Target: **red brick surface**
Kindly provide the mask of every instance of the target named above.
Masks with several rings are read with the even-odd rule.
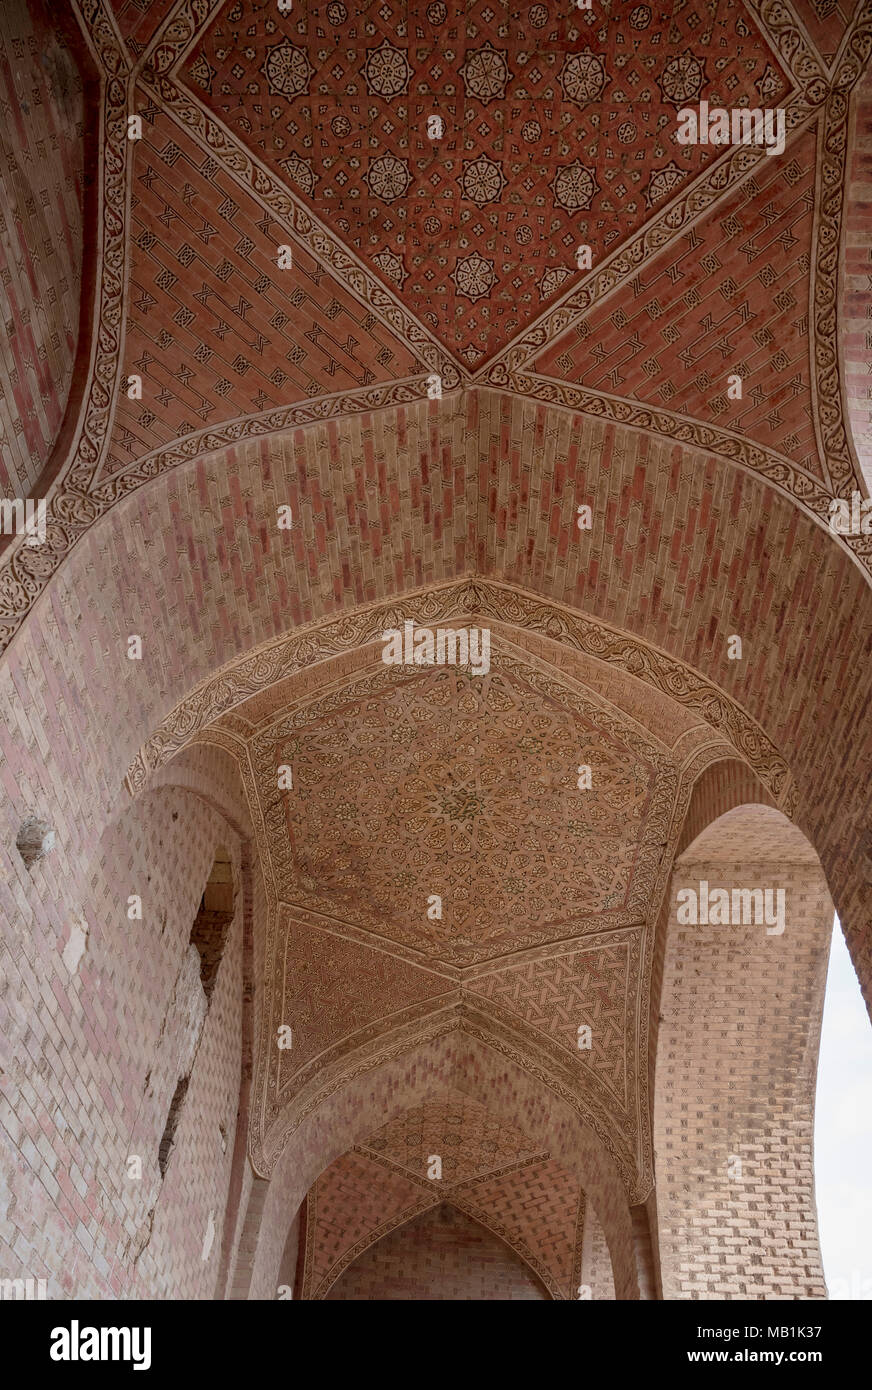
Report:
[[[327,1294],[328,1301],[388,1300],[421,1301],[536,1300],[548,1297],[542,1287],[521,1260],[471,1218],[442,1204],[383,1238],[355,1261]]]
[[[0,104],[4,113],[4,139],[0,175],[0,322],[0,495],[23,498],[34,494],[63,419],[77,343],[82,272],[84,103],[82,78],[77,63],[44,0],[7,0],[0,14]]]
[[[808,312],[810,255],[797,249],[808,245],[814,208],[815,136],[806,135],[779,158],[766,158],[765,167],[651,265],[624,293],[613,296],[537,359],[536,371],[667,407],[747,435],[799,461],[814,474],[820,471],[811,407]],[[742,376],[742,400],[733,402],[726,397],[728,373]]]
[[[533,1295],[522,1257],[553,1297],[765,1297],[823,1297],[813,1198],[811,1131],[817,1032],[834,902],[868,1000],[872,1000],[869,786],[872,626],[867,568],[808,514],[857,482],[841,431],[841,387],[864,459],[868,90],[857,89],[849,143],[841,118],[851,73],[816,115],[814,42],[831,55],[849,18],[845,4],[816,3],[781,53],[811,112],[784,155],[745,166],[729,151],[703,203],[686,201],[714,151],[689,150],[666,198],[676,148],[662,89],[670,50],[697,47],[697,94],[783,97],[777,8],[752,20],[737,0],[718,0],[705,27],[686,9],[552,24],[546,8],[411,6],[409,102],[375,100],[364,51],[398,35],[395,11],[348,15],[344,40],[316,0],[282,22],[310,57],[313,90],[260,110],[265,48],[281,40],[272,0],[205,6],[131,0],[75,8],[104,77],[101,102],[71,71],[42,0],[16,1],[0,20],[6,41],[0,266],[5,348],[0,350],[0,491],[25,491],[48,464],[58,483],[50,545],[0,555],[0,1276],[47,1278],[50,1296],[277,1297],[310,1252],[322,1294],[348,1252],[346,1297]],[[487,686],[499,751],[462,681],[378,720],[372,614],[401,623],[410,602],[431,613],[457,580],[529,685],[522,718],[496,677]],[[788,931],[678,926],[674,891],[685,882],[741,883],[758,874],[789,891]],[[189,935],[218,849],[228,851],[238,894],[208,1012]],[[582,726],[554,716],[571,692],[614,729],[583,839],[570,797]],[[355,140],[421,162],[407,209],[361,191]],[[599,187],[590,217],[558,218],[555,178],[581,133]],[[466,908],[423,942],[409,896],[446,864]],[[607,69],[604,126],[596,103],[555,95],[567,61],[600,45]],[[444,1149],[458,1215],[446,1224],[416,1209],[422,1155]],[[281,722],[288,746],[311,754],[297,820],[279,801],[270,757]],[[486,149],[508,178],[492,205],[465,207],[462,160]],[[463,63],[486,39],[505,50],[512,106],[491,96]],[[608,267],[592,279],[538,280],[584,230]],[[316,195],[270,181],[277,136],[317,167]],[[474,251],[496,263],[494,293],[465,302],[455,262]],[[441,151],[414,148],[424,98],[458,120]],[[343,147],[317,146],[339,100],[372,103]],[[723,411],[713,386],[732,359],[749,363],[742,411]],[[70,389],[79,305],[93,272],[101,293]],[[442,399],[424,399],[422,378],[448,348],[461,363]],[[55,830],[54,849],[26,865],[16,841],[34,818]],[[443,799],[474,782],[477,794],[445,831],[420,783]],[[382,836],[349,829],[378,786],[387,802]],[[100,178],[100,237],[82,231],[81,182]],[[659,814],[653,868],[637,848],[646,796]],[[383,252],[402,221],[406,280],[390,285]],[[583,874],[592,923],[554,913]],[[473,932],[488,925],[511,959],[484,960]],[[456,875],[470,841],[495,882]],[[172,1150],[158,1158],[174,1096],[184,1092]],[[125,141],[127,77],[144,138]],[[577,1027],[590,1018],[598,1050],[580,1060]],[[278,1055],[274,1026],[297,1029],[296,1050]],[[87,120],[100,134],[91,171],[82,153]],[[274,250],[292,238],[295,268],[279,273]],[[849,185],[844,229],[838,159],[847,149]],[[845,266],[837,321],[837,246],[844,230]],[[320,701],[318,746],[300,732]],[[508,339],[547,313],[527,346]],[[142,401],[123,390],[128,373],[143,376]],[[142,896],[144,920],[126,918],[129,895]],[[594,511],[590,533],[575,525],[580,502]],[[448,188],[449,245],[436,207]],[[742,1180],[724,1177],[731,1153],[743,1160]],[[534,110],[541,152],[522,130]],[[531,59],[527,27],[546,30]],[[491,374],[468,375],[504,349]]]
[[[826,1292],[818,1242],[813,1179],[813,1107],[818,1035],[833,915],[825,881],[805,839],[774,810],[743,807],[727,813],[703,831],[678,860],[672,877],[655,1094],[655,1141],[664,1297],[676,1298],[825,1298]],[[675,916],[678,890],[698,886],[701,879],[716,887],[783,887],[787,923],[783,935],[767,935],[765,926],[679,925]]]

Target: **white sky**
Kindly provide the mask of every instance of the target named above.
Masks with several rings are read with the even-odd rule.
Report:
[[[838,920],[833,935],[824,1008],[817,1088],[815,1127],[815,1177],[819,1227],[825,1273],[831,1298],[872,1299],[872,1028]]]

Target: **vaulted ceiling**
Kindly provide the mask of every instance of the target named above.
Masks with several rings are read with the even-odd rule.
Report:
[[[309,723],[287,718],[258,738],[254,755],[265,785],[273,768],[290,764],[296,787],[268,812],[269,826],[282,846],[281,891],[286,900],[332,912],[437,960],[464,964],[563,935],[568,921],[596,918],[618,926],[641,918],[663,837],[659,826],[651,835],[651,817],[664,801],[653,792],[662,757],[611,721],[599,720],[594,706],[579,699],[560,705],[561,689],[535,670],[494,651],[489,673],[481,678],[449,666],[401,681],[383,671],[366,677],[311,711]],[[580,797],[577,766],[596,767],[596,785]],[[438,917],[427,911],[433,894],[439,898]]]
[[[825,707],[851,650],[849,617],[872,567],[872,538],[825,534],[829,498],[863,488],[842,392],[837,318],[849,94],[872,47],[872,6],[723,0],[702,6],[601,0],[590,13],[551,3],[295,0],[287,15],[269,0],[75,0],[86,72],[82,122],[99,139],[98,200],[84,209],[85,337],[66,426],[46,395],[45,424],[59,431],[53,458],[31,422],[29,467],[52,479],[47,545],[0,553],[0,641],[7,646],[70,551],[99,523],[82,569],[120,576],[172,634],[144,702],[153,724],[127,775],[133,792],[192,739],[220,746],[236,760],[246,789],[265,882],[260,1049],[252,1149],[266,1167],[284,1134],[358,1068],[422,1038],[463,1030],[519,1061],[577,1108],[638,1202],[652,1184],[647,1035],[654,928],[694,782],[708,766],[741,758],[763,799],[792,812],[798,793],[781,748],[818,736],[776,692],[784,670],[808,662],[813,615],[825,610],[831,636],[817,645],[815,698]],[[448,1158],[451,1201],[519,1249],[556,1297],[574,1288],[585,1199],[576,1175],[452,1091],[336,1160],[313,1193],[305,1272],[307,1296],[322,1296],[359,1246],[437,1202],[418,1167],[424,1149]],[[377,635],[405,619],[488,625],[494,642],[489,674],[384,667]],[[678,144],[676,111],[695,103],[785,108],[786,150]],[[725,635],[753,631],[757,664],[732,670],[722,656]],[[59,379],[72,376],[71,300],[59,291],[64,332],[56,347]],[[530,1181],[549,1194],[535,1236],[526,1217]],[[272,519],[278,504],[292,505],[294,528],[277,544]],[[574,525],[577,502],[591,502],[598,524],[588,536]],[[281,1022],[294,1028],[293,1049],[271,1045]],[[864,289],[852,281],[854,317],[865,313]],[[130,631],[121,602],[104,623]],[[727,396],[727,374],[742,376],[742,399]],[[579,1048],[579,1025],[594,1028],[594,1049]],[[293,767],[293,788],[276,785],[281,764]],[[579,765],[595,770],[591,789],[578,787]],[[141,139],[128,139],[129,114],[141,117]],[[142,489],[137,525],[127,499]],[[377,1194],[355,1225],[352,1208]]]
[[[85,125],[102,126],[101,199],[106,214],[86,227],[84,285],[95,279],[90,337],[96,353],[76,430],[64,433],[48,473],[63,475],[50,506],[50,543],[42,555],[6,553],[0,605],[6,642],[51,574],[92,522],[142,483],[187,459],[249,436],[425,397],[434,372],[446,393],[478,381],[683,441],[758,473],[824,524],[829,500],[859,485],[840,386],[836,315],[848,104],[869,47],[867,7],[811,3],[797,20],[787,6],[722,0],[705,8],[604,2],[588,13],[540,4],[375,3],[365,8],[299,2],[284,16],[270,0],[89,1],[75,5],[95,69],[114,75],[86,110]],[[778,156],[750,146],[679,145],[675,115],[683,102],[784,107],[788,147]],[[839,540],[868,568],[872,538]],[[142,139],[127,140],[129,110],[142,117]],[[726,377],[743,376],[742,400],[726,397]],[[579,244],[592,248],[592,270],[578,270]],[[142,398],[126,394],[130,375],[142,377]],[[442,119],[443,136],[427,137],[430,116]],[[280,246],[291,247],[291,268],[278,269]]]
[[[309,1194],[302,1238],[298,1295],[305,1299],[323,1298],[352,1262],[384,1236],[445,1201],[491,1231],[526,1261],[555,1299],[573,1298],[580,1279],[581,1244],[585,1217],[585,1199],[577,1178],[530,1141],[522,1132],[503,1123],[463,1093],[446,1088],[378,1130],[327,1168]],[[432,1155],[441,1158],[441,1178],[428,1177]]]

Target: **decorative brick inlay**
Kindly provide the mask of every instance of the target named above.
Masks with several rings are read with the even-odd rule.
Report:
[[[547,1295],[526,1264],[476,1220],[446,1204],[420,1215],[368,1249],[343,1274],[326,1295],[328,1300],[350,1301],[393,1300],[471,1301],[493,1299],[509,1301],[546,1299]]]
[[[83,246],[83,146],[85,115],[82,77],[46,0],[8,0],[0,9],[0,103],[4,112],[3,161],[0,167],[0,450],[0,496],[24,498],[35,493],[61,425],[69,389],[78,336]]]
[[[768,159],[714,212],[652,261],[631,284],[595,309],[537,359],[532,369],[545,376],[566,378],[592,388],[668,407],[775,447],[820,480],[827,477],[818,456],[810,378],[809,293],[816,156],[815,135],[806,133],[780,158]],[[734,372],[742,376],[742,401],[727,400],[727,375]]]
[[[813,1109],[818,1040],[833,915],[832,903],[815,855],[800,832],[770,807],[738,807],[709,825],[676,862],[671,885],[656,1076],[655,1135],[663,1290],[666,1298],[826,1298],[818,1239],[813,1179]],[[677,891],[688,886],[699,891],[700,880],[727,888],[771,887],[785,889],[786,925],[783,935],[767,935],[765,925],[680,925],[676,918]]]
[[[574,257],[578,241],[591,243],[597,261],[632,235],[679,190],[684,191],[719,154],[715,147],[678,145],[675,108],[686,99],[754,105],[764,90],[769,105],[782,103],[790,88],[754,22],[737,0],[720,0],[705,29],[665,5],[655,6],[648,26],[634,27],[600,13],[596,24],[550,15],[541,27],[537,11],[477,0],[462,12],[414,1],[338,22],[323,4],[302,5],[289,25],[263,5],[224,7],[191,52],[179,74],[187,89],[342,239],[350,251],[369,263],[465,366],[476,369],[538,315],[543,303],[582,278]],[[427,119],[434,113],[443,121],[440,139],[427,139]],[[599,178],[588,171],[594,148]]]

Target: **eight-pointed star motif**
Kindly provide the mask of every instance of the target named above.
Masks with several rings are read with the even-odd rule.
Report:
[[[289,40],[285,40],[268,50],[262,69],[272,92],[290,98],[307,92],[311,78],[315,71],[305,50],[294,45]]]
[[[559,169],[550,185],[556,204],[570,212],[586,209],[590,206],[598,187],[593,171],[577,160]]]
[[[363,69],[363,74],[369,92],[389,100],[405,92],[413,73],[404,51],[392,45],[386,39],[379,47],[367,49],[367,59]]]
[[[501,164],[482,155],[471,161],[463,161],[463,172],[459,180],[462,194],[480,207],[499,198],[506,183]]]
[[[473,303],[490,293],[497,279],[493,264],[477,253],[473,253],[457,262],[452,277],[458,293],[470,299]]]
[[[705,62],[688,48],[684,53],[674,58],[666,64],[658,81],[665,100],[680,106],[699,97],[706,81]]]
[[[467,97],[476,98],[486,105],[494,99],[504,97],[507,85],[512,75],[509,69],[506,52],[493,48],[489,43],[480,48],[469,52],[461,69]]]
[[[366,176],[366,181],[373,196],[386,203],[391,203],[404,196],[412,179],[407,163],[395,156],[389,154],[371,160]]]
[[[558,78],[565,98],[582,106],[598,100],[602,95],[604,88],[612,80],[607,75],[602,59],[592,52],[568,54]]]

